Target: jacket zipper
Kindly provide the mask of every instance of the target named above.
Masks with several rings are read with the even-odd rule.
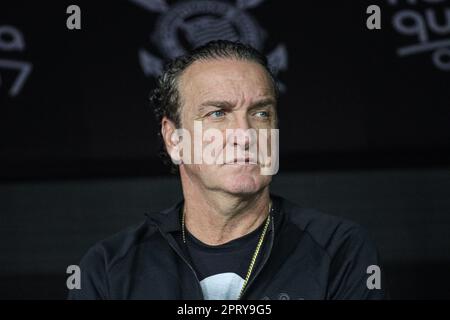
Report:
[[[184,256],[178,249],[164,233],[160,230],[159,226],[157,226],[159,231],[163,236],[169,244],[179,256],[188,266],[192,272],[197,282],[197,290],[199,293],[200,298],[201,296],[201,300],[204,300],[203,292],[200,285],[200,282],[196,273],[194,269]]]

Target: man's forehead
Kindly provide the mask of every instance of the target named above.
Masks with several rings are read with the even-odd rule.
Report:
[[[225,59],[210,59],[212,60],[197,61],[187,68],[180,78],[180,90],[184,96],[186,94],[197,101],[227,101],[233,104],[237,99],[257,100],[273,96],[274,90],[272,83],[264,67],[255,62],[243,60]]]

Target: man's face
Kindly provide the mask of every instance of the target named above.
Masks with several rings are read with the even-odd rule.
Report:
[[[187,68],[179,80],[179,92],[181,108],[181,119],[182,127],[188,131],[192,139],[191,147],[192,159],[196,150],[194,146],[194,135],[200,131],[194,132],[194,122],[198,128],[201,122],[202,144],[200,152],[213,142],[219,147],[208,153],[215,160],[213,164],[207,163],[203,160],[201,164],[181,164],[180,169],[181,176],[205,189],[221,191],[234,194],[252,194],[257,192],[268,185],[271,180],[271,175],[262,175],[260,168],[262,159],[259,146],[261,142],[258,133],[266,130],[269,139],[264,140],[270,154],[270,129],[276,128],[276,101],[274,89],[268,74],[263,67],[254,62],[229,59],[216,59],[204,61],[197,61]],[[203,135],[209,129],[217,129],[213,132],[220,132],[223,140]],[[251,131],[257,134],[252,138],[242,133]]]

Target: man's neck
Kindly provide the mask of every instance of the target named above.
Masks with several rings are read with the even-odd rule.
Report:
[[[258,228],[265,220],[269,213],[270,196],[268,186],[258,193],[250,196],[242,196],[226,194],[221,192],[214,191],[200,192],[184,192],[185,200],[184,206],[185,214],[185,228],[194,236],[201,241],[209,245],[219,245],[243,236]]]

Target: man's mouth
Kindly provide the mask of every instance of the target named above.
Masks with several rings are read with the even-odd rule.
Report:
[[[257,164],[256,160],[249,157],[245,157],[247,158],[237,158],[232,161],[229,161],[224,164],[228,165],[255,165]]]

